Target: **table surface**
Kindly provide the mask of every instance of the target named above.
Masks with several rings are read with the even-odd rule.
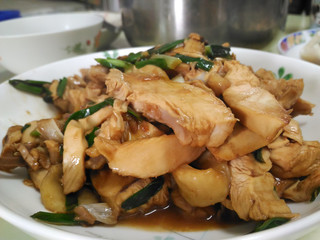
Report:
[[[278,41],[283,37],[290,33],[301,30],[310,28],[310,20],[309,16],[301,15],[288,15],[286,26],[284,30],[279,32],[274,38],[274,39],[264,46],[254,47],[253,48],[269,52],[278,53],[277,46]],[[17,239],[32,240],[36,239],[32,237],[23,232],[4,220],[0,218],[0,240]],[[130,47],[128,43],[125,38],[124,33],[121,33],[117,39],[112,43],[108,49],[116,49]],[[320,224],[319,228],[299,239],[300,240],[316,240],[320,239]],[[0,64],[0,83],[14,76],[14,74],[8,71],[2,66]]]

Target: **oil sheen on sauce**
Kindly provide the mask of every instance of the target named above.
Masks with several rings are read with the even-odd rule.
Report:
[[[169,208],[158,210],[150,214],[146,215],[137,216],[126,219],[122,219],[117,225],[131,227],[140,229],[148,231],[179,231],[183,232],[196,231],[200,231],[218,229],[229,227],[232,224],[221,223],[217,222],[211,218],[211,219],[196,218],[190,217],[182,213],[175,207],[169,207]]]

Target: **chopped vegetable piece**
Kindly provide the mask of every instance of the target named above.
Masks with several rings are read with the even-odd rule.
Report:
[[[21,129],[21,133],[22,133],[28,128],[32,125],[30,124],[25,124]]]
[[[67,195],[66,196],[66,200],[65,204],[66,206],[66,210],[69,211],[73,210],[77,205],[78,207],[78,194],[76,191],[75,193],[71,193]]]
[[[30,80],[26,80],[12,79],[13,80],[9,80],[9,84],[10,84],[15,88],[19,90],[37,95],[42,96],[44,101],[50,103],[53,101],[51,95],[51,91],[50,93],[49,89],[44,86],[46,84],[50,84],[50,83],[43,81]]]
[[[254,157],[257,161],[261,163],[265,163],[265,162],[262,156],[262,149],[260,148],[261,149],[257,149],[257,150],[253,152]]]
[[[71,120],[76,120],[87,117],[87,116],[91,115],[99,110],[104,107],[110,105],[112,106],[114,102],[114,99],[112,98],[108,98],[103,101],[97,104],[87,108],[79,110],[80,111],[75,112],[69,117],[65,123],[64,130],[68,124]]]
[[[30,216],[33,218],[53,224],[62,225],[78,225],[81,223],[78,221],[74,220],[75,216],[75,214],[73,213],[53,213],[40,211]]]
[[[64,150],[63,145],[62,143],[59,147],[59,153],[62,157],[63,156],[63,152]]]
[[[93,145],[95,136],[96,136],[95,134],[96,130],[100,129],[98,127],[94,127],[94,128],[90,133],[85,136],[86,139],[88,143],[88,146],[91,147]]]
[[[206,71],[208,71],[212,68],[213,64],[211,61],[208,61],[202,58],[196,58],[187,56],[180,54],[176,54],[175,57],[179,58],[181,61],[185,63],[196,62],[196,67],[197,67]]]
[[[274,217],[276,218],[272,218],[258,224],[255,228],[253,232],[257,232],[272,228],[279,226],[289,221],[289,219],[280,217]]]
[[[320,187],[316,188],[312,194],[310,201],[312,202],[316,199],[320,192]]]
[[[130,107],[128,107],[127,110],[127,112],[137,119],[139,121],[143,120],[143,118],[141,114],[137,112],[133,109]]]
[[[108,98],[103,101],[97,104],[84,109],[82,109],[78,111],[73,113],[66,121],[64,127],[64,131],[66,127],[71,120],[76,120],[84,118],[96,112],[102,108],[109,105],[109,106],[113,106],[114,100],[113,98]],[[128,112],[139,120],[143,119],[142,118],[141,115],[133,110],[132,108],[128,107]]]
[[[61,98],[63,96],[67,83],[67,78],[65,77],[61,79],[60,79],[57,89],[57,96]]]
[[[148,49],[149,54],[162,54],[169,51],[173,49],[178,45],[184,42],[184,39],[179,39],[181,40],[172,41],[174,42],[164,44],[162,45],[158,48],[153,48],[149,50]]]
[[[94,59],[103,66],[110,68],[116,68],[121,70],[125,70],[125,71],[131,68],[132,66],[132,64],[126,61],[118,59],[106,58],[107,59],[99,58]]]
[[[231,54],[230,53],[231,49],[229,47],[225,47],[220,45],[207,45],[205,48],[206,55],[211,59],[217,58],[218,57],[230,59],[231,58]]]
[[[125,200],[121,205],[122,208],[127,211],[133,209],[142,205],[148,202],[148,200],[161,190],[162,187],[164,183],[164,178],[165,177],[161,176],[155,179],[145,187],[139,191],[135,193]]]
[[[168,68],[167,64],[165,60],[160,58],[150,58],[152,59],[143,60],[136,62],[135,65],[138,69],[143,67],[147,65],[154,65],[160,67],[160,68],[166,70],[164,69],[168,69]]]
[[[137,52],[139,53],[130,53],[126,59],[124,60],[133,64],[138,61],[144,56],[142,52]]]
[[[31,136],[36,137],[40,137],[41,135],[39,131],[35,130],[33,130],[30,134]]]
[[[172,69],[174,69],[181,63],[183,62],[178,58],[163,54],[156,54],[152,56],[151,59],[162,59],[166,61],[167,68]]]

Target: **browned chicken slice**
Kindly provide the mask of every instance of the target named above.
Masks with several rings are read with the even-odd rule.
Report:
[[[315,106],[315,105],[307,101],[300,98],[299,98],[293,106],[293,110],[291,114],[294,117],[300,115],[313,115],[312,110]]]
[[[111,70],[106,83],[109,94],[116,98],[129,101],[138,112],[142,112],[147,118],[155,120],[172,128],[180,142],[185,145],[215,147],[221,145],[232,131],[234,125],[236,120],[229,108],[227,108],[223,102],[212,94],[200,88],[188,84],[159,79],[152,79],[152,75],[144,74],[125,74],[117,70]]]
[[[272,173],[276,176],[283,178],[291,178],[303,176],[307,176],[308,175],[320,166],[320,143],[316,141],[304,141],[302,145],[296,142],[288,142],[276,148],[271,148],[270,151],[271,153],[270,158],[273,163]]]
[[[160,191],[151,198],[150,198],[148,202],[136,208],[126,211],[121,208],[121,204],[128,198],[132,195],[148,185],[152,180],[148,178],[146,179],[138,179],[131,177],[127,177],[121,176],[113,172],[110,169],[106,170],[95,171],[91,172],[91,178],[93,186],[102,198],[102,200],[112,207],[113,214],[117,216],[121,215],[128,215],[139,212],[142,213],[156,207],[163,207],[168,204],[169,196],[168,189],[169,179],[166,179],[163,186]]]
[[[191,206],[196,207],[205,207],[213,205],[226,199],[229,193],[230,177],[228,165],[226,161],[219,162],[214,158],[210,152],[206,152],[197,163],[197,168],[192,167],[187,164],[183,165],[172,172],[175,182],[177,183],[178,189],[181,195]]]
[[[203,38],[199,35],[195,33],[191,33],[184,41],[184,45],[182,47],[178,47],[172,50],[172,53],[173,55],[177,53],[188,56],[193,57],[197,57],[204,58],[204,56],[205,48]]]
[[[210,219],[216,213],[213,207],[195,207],[190,205],[181,195],[178,189],[176,188],[174,188],[171,192],[170,194],[173,204],[177,207],[185,212],[189,216],[197,218],[208,219]]]
[[[185,145],[181,145],[175,135],[162,135],[162,136],[130,141],[122,143],[99,136],[95,137],[95,146],[98,150],[108,161],[108,165],[112,170],[120,175],[127,176],[132,176],[140,178],[156,177],[172,171],[181,165],[189,163],[196,159],[204,150],[204,147],[193,147]]]
[[[252,87],[256,87],[260,86],[260,82],[259,78],[255,75],[251,67],[244,65],[239,62],[235,60],[230,60],[232,61],[225,61],[224,64],[224,70],[226,73],[224,77],[226,79],[232,84],[230,85],[239,85],[249,83]]]
[[[216,148],[207,148],[217,159],[222,160],[232,160],[241,156],[247,155],[248,154],[267,145],[269,141],[256,133],[250,130],[244,126],[237,122],[233,131],[226,140],[224,144]]]
[[[260,221],[275,217],[280,217],[291,218],[295,216],[286,204],[285,201],[279,198],[274,190],[275,181],[273,177],[268,171],[272,165],[268,157],[268,151],[263,151],[264,164],[259,162],[251,155],[247,155],[230,161],[231,175],[231,181],[230,196],[232,207],[237,213],[240,218],[247,221],[250,220]]]
[[[283,127],[287,125],[290,122],[291,118],[287,111],[282,107],[272,94],[265,90],[259,87],[253,87],[249,84],[240,84],[242,85],[232,86],[224,91],[223,96],[225,101],[232,110],[236,117],[239,118],[241,123],[249,129],[263,137],[268,141],[272,140],[282,131]]]
[[[25,162],[20,155],[17,155],[17,149],[16,149],[19,144],[17,144],[21,141],[22,135],[21,131],[22,127],[17,125],[18,126],[13,126],[9,128],[5,137],[4,137],[2,142],[3,146],[0,157],[0,170],[3,171],[9,171],[17,167],[25,166],[26,164]]]
[[[301,130],[299,124],[296,120],[292,119],[291,119],[290,123],[286,126],[285,126],[283,130],[282,136],[287,137],[287,138],[299,143],[300,144],[304,143],[303,142],[303,138]]]
[[[121,176],[113,172],[109,169],[104,169],[106,170],[92,171],[91,172],[90,177],[95,190],[98,192],[99,196],[101,196],[102,200],[111,206],[115,215],[117,216],[119,215],[121,210],[119,205],[117,205],[115,201],[118,194],[121,191],[135,180],[135,178],[131,177],[127,177]]]
[[[71,120],[67,126],[64,135],[64,139],[63,143],[64,148],[63,155],[63,176],[62,180],[64,193],[67,194],[78,191],[83,185],[86,179],[85,170],[84,163],[85,165],[85,151],[88,146],[88,144],[85,138],[84,131],[79,123],[75,120]]]
[[[216,96],[221,96],[224,91],[229,87],[231,86],[231,82],[226,78],[222,76],[216,71],[220,70],[214,66],[208,73],[205,77],[205,81],[207,86],[212,89]]]
[[[313,195],[316,193],[320,186],[320,176],[319,165],[308,177],[302,180],[297,181],[284,191],[283,196],[283,197],[294,201],[297,202],[309,201],[313,198],[317,197],[317,195]]]
[[[261,87],[265,89],[274,95],[281,105],[286,109],[291,109],[292,107],[300,97],[302,94],[304,88],[304,84],[303,79],[292,79],[288,80],[282,79],[276,79],[273,73],[264,69],[259,69],[256,73],[256,75],[260,78],[261,82],[260,88]]]

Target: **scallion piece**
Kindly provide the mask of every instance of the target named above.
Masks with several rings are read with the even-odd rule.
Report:
[[[289,221],[289,219],[288,218],[276,217],[267,220],[263,222],[258,223],[253,232],[257,232],[272,228],[279,226]]]
[[[15,88],[19,90],[33,94],[40,96],[42,96],[44,101],[47,102],[51,103],[53,101],[51,95],[51,93],[47,87],[45,87],[46,84],[50,84],[49,82],[32,80],[27,80],[11,79],[13,80],[9,80],[9,84],[13,86]]]
[[[255,160],[261,163],[265,163],[265,162],[262,155],[262,148],[261,148],[259,149],[258,149],[253,152],[253,157],[254,155]]]
[[[152,55],[151,59],[162,59],[166,61],[167,68],[172,69],[174,69],[181,63],[183,62],[178,58],[171,56],[163,54],[155,54],[153,55]]]
[[[34,130],[29,134],[33,137],[37,137],[36,138],[41,136],[40,132],[35,129],[36,130]]]
[[[135,110],[128,106],[127,111],[127,112],[137,119],[139,121],[141,121],[143,118],[140,113],[136,112]]]
[[[9,84],[10,84],[17,89],[22,91],[38,95],[41,95],[44,91],[43,82],[39,83],[36,83],[36,81],[27,80],[11,79],[13,80],[9,80]],[[46,83],[48,83],[47,81]]]
[[[148,200],[161,190],[163,186],[164,182],[164,178],[165,177],[161,176],[157,178],[156,178],[150,183],[148,185],[132,195],[124,201],[122,202],[121,207],[125,210],[127,211],[133,209],[142,205],[148,202]]]
[[[217,58],[217,57],[230,59],[231,58],[231,54],[230,53],[231,49],[229,47],[225,47],[220,45],[208,45],[206,46],[205,47],[205,51],[207,56],[211,59]]]
[[[57,96],[61,98],[62,98],[63,95],[67,84],[67,78],[65,77],[61,79],[60,79],[57,89]]]
[[[118,59],[106,58],[107,59],[99,58],[94,59],[103,66],[110,68],[115,68],[126,71],[132,67],[132,64],[129,62],[122,60]]]
[[[184,39],[179,39],[181,40],[178,40],[168,43],[162,45],[158,48],[153,48],[149,50],[148,51],[150,55],[153,54],[162,54],[167,52],[173,49],[178,45],[184,42]]]
[[[28,128],[32,125],[30,124],[25,124],[21,129],[21,133],[22,133]]]
[[[142,60],[135,63],[136,68],[140,69],[141,68],[147,65],[154,65],[160,67],[160,68],[166,70],[164,69],[168,69],[168,68],[167,64],[165,60],[160,58],[150,58],[152,59]]]
[[[320,187],[316,188],[313,192],[310,200],[310,202],[312,202],[316,199],[320,192]]]
[[[137,52],[139,53],[130,53],[125,60],[125,61],[129,62],[133,64],[138,61],[142,58],[143,58],[143,53],[141,52]]]
[[[66,194],[66,199],[65,204],[67,212],[68,211],[72,211],[77,205],[78,207],[78,194],[76,191],[75,193],[71,193],[67,195]]]
[[[88,146],[91,147],[93,145],[95,136],[96,136],[95,133],[99,128],[98,127],[94,127],[94,128],[90,133],[85,136],[86,139],[88,143]]]
[[[213,64],[213,62],[205,60],[206,59],[201,58],[197,58],[184,55],[180,54],[176,54],[175,57],[179,58],[182,62],[187,63],[196,62],[196,67],[197,67],[206,71],[208,71],[212,68]]]
[[[97,104],[84,109],[78,110],[80,111],[75,112],[66,120],[64,128],[65,129],[68,124],[71,120],[76,120],[84,118],[96,112],[102,108],[106,106],[113,106],[114,100],[113,98],[108,98],[103,101]]]
[[[47,222],[51,224],[64,225],[78,225],[81,223],[73,218],[75,218],[75,214],[73,213],[53,213],[40,211],[30,216],[32,217],[32,218]]]

